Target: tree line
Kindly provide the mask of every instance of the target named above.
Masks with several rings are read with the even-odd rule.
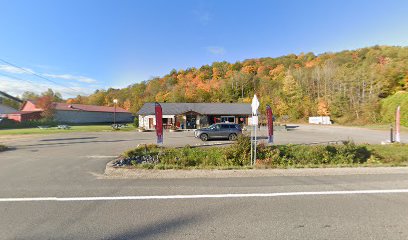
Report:
[[[189,68],[181,70],[174,69],[164,76],[133,84],[121,89],[110,88],[106,90],[97,90],[89,96],[78,96],[67,100],[68,103],[77,103],[112,106],[115,98],[119,100],[119,106],[135,113],[147,102],[250,102],[253,95],[257,94],[261,104],[260,110],[265,112],[265,105],[270,104],[276,116],[288,116],[290,120],[305,119],[310,116],[320,115],[328,116],[340,123],[373,123],[381,121],[381,100],[398,92],[408,90],[408,47],[382,46],[374,46],[355,50],[348,50],[335,53],[325,53],[317,55],[310,53],[292,54],[274,58],[270,57],[246,60],[233,63],[223,62],[216,62],[196,68]]]

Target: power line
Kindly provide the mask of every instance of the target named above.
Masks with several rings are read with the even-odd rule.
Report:
[[[84,92],[79,91],[75,89],[64,85],[55,81],[49,79],[45,77],[30,70],[28,70],[22,67],[20,67],[3,59],[0,58],[0,61],[8,65],[19,69],[23,71],[38,77],[45,80],[53,83],[64,87],[65,88],[69,89],[75,92],[86,95]],[[23,80],[21,79],[20,79],[18,80]],[[27,81],[25,80],[24,80],[22,81]]]
[[[24,81],[30,83],[34,85],[36,85],[35,83],[25,79],[23,79],[13,76],[6,74],[0,72],[0,75],[10,78],[12,78],[16,80]]]
[[[38,83],[35,83],[29,80],[16,77],[11,75],[5,74],[1,72],[0,71],[0,75],[3,76],[17,80],[22,81],[29,83],[33,85],[38,85]]]

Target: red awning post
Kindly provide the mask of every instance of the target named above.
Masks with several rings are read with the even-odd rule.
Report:
[[[163,144],[163,125],[162,112],[162,108],[160,104],[156,102],[155,105],[155,109],[156,127],[155,125],[156,130],[157,140],[157,144]]]
[[[268,126],[268,143],[273,143],[273,115],[271,107],[268,105],[267,104],[266,110]]]

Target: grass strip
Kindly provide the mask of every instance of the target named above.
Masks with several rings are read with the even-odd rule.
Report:
[[[249,166],[250,160],[250,140],[246,137],[240,137],[233,145],[223,148],[212,147],[206,148],[195,148],[188,145],[182,148],[161,148],[155,145],[143,145],[125,152],[122,157],[133,166],[137,168],[152,169],[234,169],[257,168],[305,168],[328,167],[394,166],[404,166],[408,165],[408,145],[404,144],[382,145],[358,145],[351,142],[343,142],[342,144],[328,145],[277,145],[269,146],[262,144],[258,144],[257,159],[255,167]]]

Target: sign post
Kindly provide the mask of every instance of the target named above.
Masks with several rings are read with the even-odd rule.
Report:
[[[396,118],[395,135],[395,142],[401,143],[399,142],[401,142],[400,137],[400,106],[398,106],[396,112]]]
[[[268,126],[268,143],[272,144],[273,142],[273,115],[271,107],[268,105],[267,104],[266,110]]]
[[[254,140],[252,136],[252,130],[251,133],[251,165],[255,165],[256,163],[256,158],[257,138],[257,134],[258,116],[257,111],[259,107],[259,102],[256,95],[254,95],[251,106],[252,110],[252,125],[254,129]]]
[[[155,126],[157,138],[157,144],[163,144],[163,129],[162,112],[162,108],[160,104],[156,102],[155,105],[155,114],[156,126]]]

